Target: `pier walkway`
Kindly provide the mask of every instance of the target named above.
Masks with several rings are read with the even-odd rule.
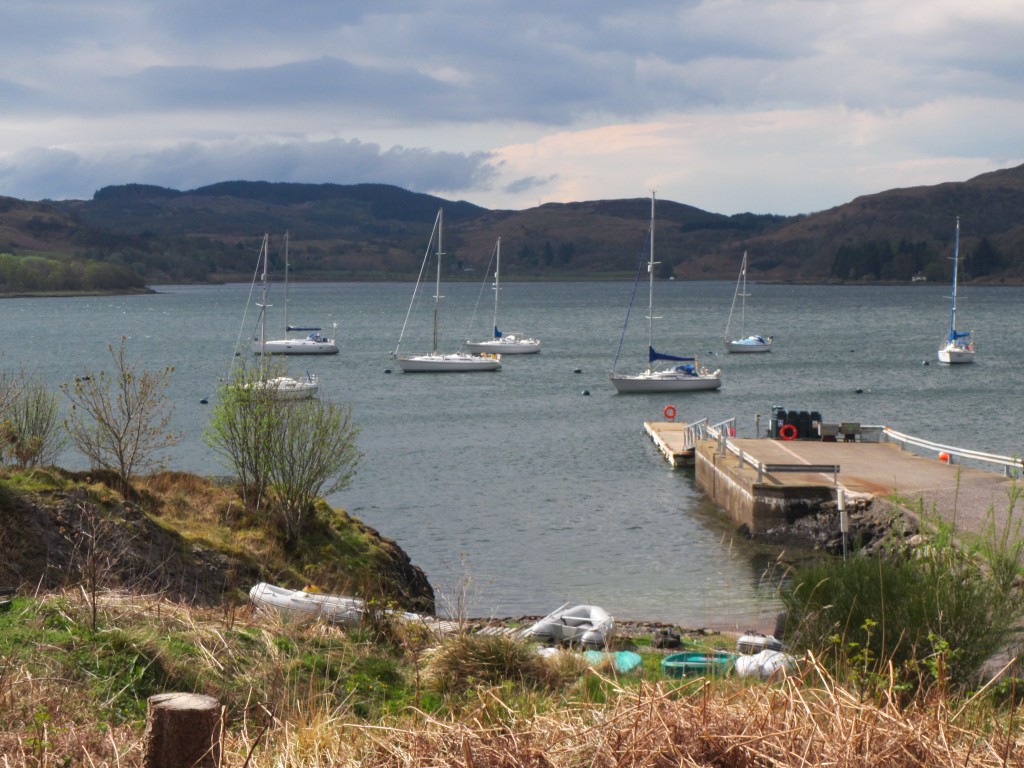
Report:
[[[1017,478],[1022,462],[1012,457],[993,456],[969,450],[937,445],[884,428],[877,428],[877,442],[839,442],[810,439],[729,438],[730,422],[710,428],[700,422],[690,431],[700,434],[693,440],[692,455],[698,485],[737,522],[756,530],[800,517],[822,502],[835,500],[838,488],[849,496],[860,495],[896,498],[910,511],[936,515],[960,528],[981,534],[992,521],[1001,531],[1018,501],[1024,482]],[[669,434],[679,434],[679,423],[659,422],[644,425],[652,438],[661,433],[660,424],[671,424]],[[988,461],[1000,472],[973,465]],[[972,464],[952,463],[966,458]],[[950,460],[938,459],[944,453]]]

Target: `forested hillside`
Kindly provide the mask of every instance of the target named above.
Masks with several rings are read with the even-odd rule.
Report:
[[[299,184],[235,181],[184,191],[134,184],[102,188],[89,200],[30,202],[0,197],[0,293],[117,290],[136,290],[145,285],[251,279],[263,233],[271,233],[274,269],[282,269],[281,242],[289,231],[292,274],[298,280],[409,279],[418,270],[438,207],[445,208],[445,266],[453,276],[475,280],[488,261],[496,238],[502,237],[503,273],[510,279],[611,279],[631,275],[644,248],[650,212],[648,197],[549,204],[521,211],[488,210],[464,201],[452,201],[381,184]],[[1020,282],[1024,279],[1024,174],[1023,165],[959,182],[878,192],[825,211],[792,217],[749,213],[726,216],[663,198],[657,204],[659,275],[693,279],[734,279],[743,251],[748,251],[751,279],[781,281],[909,281],[912,277],[948,280],[957,218],[961,221],[961,262],[965,281]]]

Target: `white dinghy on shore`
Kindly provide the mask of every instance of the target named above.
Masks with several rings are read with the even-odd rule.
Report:
[[[534,624],[529,630],[528,634],[536,638],[545,639],[558,644],[577,644],[591,648],[604,648],[608,643],[614,631],[614,620],[602,607],[591,605],[571,605],[566,603]]]
[[[369,611],[365,602],[359,598],[289,589],[262,582],[253,586],[249,593],[250,600],[258,610],[276,613],[287,621],[308,621],[321,620],[330,624],[351,627],[357,626],[365,620]],[[454,631],[455,623],[416,613],[388,610],[386,614],[403,621],[423,623],[439,631]]]

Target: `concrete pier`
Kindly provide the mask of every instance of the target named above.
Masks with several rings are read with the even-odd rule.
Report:
[[[849,494],[894,497],[907,509],[936,515],[962,528],[981,534],[989,523],[1004,526],[1017,500],[1017,480],[997,472],[955,464],[934,457],[918,455],[891,442],[827,442],[815,440],[733,439],[726,441],[704,438],[695,445],[695,474],[698,486],[726,511],[737,524],[746,524],[753,532],[793,520],[813,510],[822,501],[835,500],[837,486]],[[786,471],[771,471],[778,466]]]

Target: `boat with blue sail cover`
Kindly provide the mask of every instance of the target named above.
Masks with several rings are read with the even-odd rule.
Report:
[[[953,264],[953,274],[949,331],[947,336],[937,353],[939,362],[950,364],[960,364],[973,363],[975,358],[975,350],[973,336],[973,332],[963,332],[957,330],[957,302],[959,233],[961,228],[957,217]]]
[[[648,369],[632,374],[620,373],[615,370],[622,345],[621,339],[609,378],[618,393],[646,393],[715,390],[721,387],[720,370],[711,371],[699,365],[694,357],[672,355],[656,351],[653,345],[654,295],[654,273],[656,263],[654,259],[655,229],[655,195],[652,191],[647,266],[649,289],[647,346],[648,350]],[[629,309],[623,331],[624,338],[629,318]],[[640,273],[639,268],[634,286],[634,296]]]
[[[339,350],[334,339],[319,332],[323,329],[318,326],[293,326],[289,324],[289,274],[290,270],[289,249],[289,233],[286,231],[284,239],[285,265],[285,289],[284,308],[285,337],[278,339],[268,339],[264,337],[264,327],[260,327],[260,335],[251,341],[251,349],[256,355],[316,355],[337,354]],[[306,333],[306,337],[291,337],[286,334],[298,332]]]
[[[464,349],[471,353],[524,354],[532,354],[539,353],[541,349],[541,343],[539,339],[517,334],[504,332],[499,329],[498,318],[500,287],[501,237],[496,242],[493,254],[495,263],[494,281],[492,287],[495,295],[493,321],[492,320],[493,335],[491,339],[474,342],[468,340],[464,345]]]

